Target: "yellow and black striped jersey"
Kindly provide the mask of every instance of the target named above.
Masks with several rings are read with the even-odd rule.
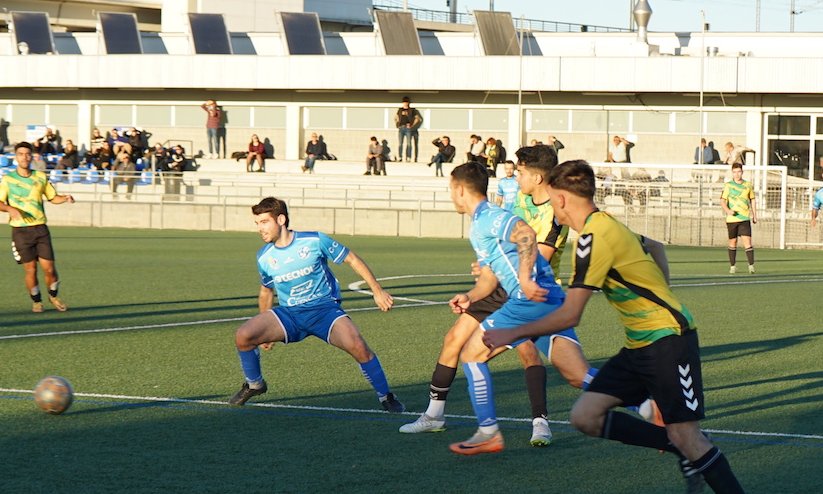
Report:
[[[675,298],[662,272],[643,246],[642,238],[605,212],[595,211],[588,218],[578,238],[573,263],[573,273],[569,288],[602,289],[608,301],[618,312],[625,331],[626,339],[625,346],[630,349],[644,347],[665,336],[682,334],[685,330],[694,328],[693,318],[688,309]]]
[[[726,222],[730,223],[750,221],[751,217],[751,202],[755,197],[752,184],[744,179],[740,184],[732,180],[724,184],[724,188],[721,195],[721,200],[727,201],[729,209],[737,214],[726,216]]]
[[[562,255],[568,236],[569,227],[558,224],[555,220],[553,208],[548,200],[538,205],[534,203],[531,195],[518,192],[512,212],[525,220],[528,225],[536,232],[537,242],[556,248],[550,262],[553,271],[557,276]]]
[[[49,181],[46,173],[32,170],[29,177],[20,176],[16,169],[3,176],[0,182],[0,201],[21,211],[22,215],[20,220],[10,219],[9,224],[13,227],[20,227],[40,225],[46,223],[46,217],[44,209],[43,199],[52,200],[57,194],[56,189]]]

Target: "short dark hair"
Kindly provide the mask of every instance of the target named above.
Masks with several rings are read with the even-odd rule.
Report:
[[[411,101],[409,97],[408,96],[404,96],[402,99],[402,102],[409,102]]]
[[[455,167],[451,172],[452,179],[465,185],[474,192],[486,196],[488,188],[489,176],[485,166],[477,162],[468,162]]]
[[[270,213],[272,217],[277,218],[280,214],[284,215],[286,219],[285,225],[288,229],[289,223],[288,209],[285,201],[272,197],[266,197],[257,204],[251,207],[253,214],[258,215],[266,213]]]
[[[558,158],[556,150],[551,146],[539,144],[534,146],[529,146],[518,149],[515,153],[518,159],[517,164],[533,170],[540,174],[547,180],[551,172],[558,164]]]
[[[733,170],[737,168],[743,169],[743,164],[738,162],[732,164],[731,169]]]
[[[33,147],[30,143],[25,141],[20,141],[22,142],[18,142],[15,146],[14,149],[15,153],[19,148],[25,148],[31,151],[33,151]]]
[[[549,176],[548,183],[552,188],[566,191],[578,196],[593,200],[596,191],[595,180],[595,175],[593,170],[589,163],[584,160],[572,160],[561,163],[553,168]]]
[[[377,142],[378,140],[376,136],[372,136],[371,135],[370,140],[373,141]]]

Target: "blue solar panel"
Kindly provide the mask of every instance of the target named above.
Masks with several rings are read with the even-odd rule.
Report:
[[[319,20],[318,13],[308,13],[280,12],[280,14],[288,46],[289,53],[293,55],[325,55],[326,52]]]
[[[136,16],[132,13],[118,13],[100,12],[98,15],[106,49],[106,53],[111,54],[143,54],[141,39],[137,24]]]
[[[228,32],[222,14],[213,14],[189,13],[188,15],[196,54],[233,54]]]
[[[47,13],[41,12],[12,12],[12,21],[18,53],[25,54],[43,54],[56,53],[51,30],[49,24],[49,18]]]

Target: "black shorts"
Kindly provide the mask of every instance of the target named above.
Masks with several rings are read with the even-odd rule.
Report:
[[[472,303],[466,311],[466,313],[477,321],[481,322],[494,312],[501,308],[508,301],[508,294],[499,283],[498,286],[492,294],[478,301]]]
[[[12,254],[16,262],[19,264],[27,263],[39,259],[54,260],[54,255],[49,228],[44,224],[35,226],[23,227],[12,227]]]
[[[751,226],[751,222],[747,220],[747,221],[727,223],[728,233],[728,239],[735,239],[739,236],[745,236],[752,237]]]
[[[677,423],[695,421],[704,418],[703,386],[697,332],[692,329],[680,336],[671,336],[665,337],[645,347],[631,350],[624,348],[601,367],[587,391],[607,394],[621,399],[625,405],[638,405],[650,396],[654,398],[662,414],[665,423]]]

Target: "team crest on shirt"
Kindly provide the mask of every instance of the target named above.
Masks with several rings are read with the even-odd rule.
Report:
[[[310,251],[308,247],[304,246],[305,247],[300,248],[298,252],[298,256],[302,259],[306,259],[309,255]]]
[[[278,265],[278,260],[275,258],[269,258],[268,263],[269,264],[271,268],[276,269]]]

